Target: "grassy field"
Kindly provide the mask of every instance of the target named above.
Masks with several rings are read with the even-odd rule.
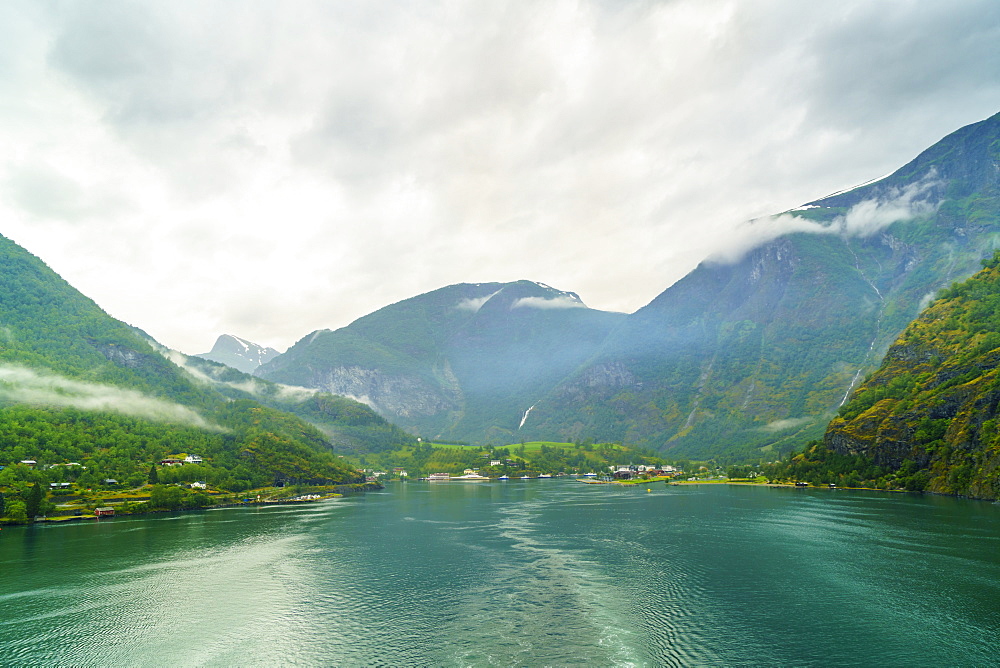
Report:
[[[426,442],[425,445],[444,450],[458,450],[466,452],[480,452],[486,454],[504,447],[512,456],[523,457],[530,460],[542,453],[542,446],[549,448],[557,448],[573,450],[580,446],[575,443],[562,443],[555,441],[526,441],[522,443],[512,443],[495,448],[488,448],[481,445],[459,445],[452,443],[438,443]],[[591,446],[592,450],[625,450],[621,446],[614,443],[598,443]],[[389,455],[401,455],[412,450],[410,447],[400,450],[393,450],[383,453]],[[521,454],[521,448],[524,448],[524,455]]]
[[[512,452],[518,451],[523,446],[527,457],[540,454],[542,446],[553,448],[575,449],[579,446],[573,443],[534,441],[529,442],[517,443],[504,446]],[[601,449],[622,450],[623,448],[616,444],[600,444],[591,446],[594,449]]]

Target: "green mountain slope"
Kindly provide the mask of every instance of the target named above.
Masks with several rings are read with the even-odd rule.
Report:
[[[473,439],[498,443],[516,439],[519,425],[533,404],[579,365],[586,361],[625,315],[588,309],[577,295],[528,281],[453,285],[385,307],[338,330],[314,332],[294,345],[289,351],[256,370],[255,375],[278,382],[316,388],[361,399],[401,427],[434,438]]]
[[[35,257],[8,239],[0,237],[0,467],[0,486],[26,480],[46,481],[49,477],[72,475],[97,486],[104,478],[144,482],[151,463],[179,451],[201,455],[205,474],[219,484],[234,489],[278,482],[353,482],[359,474],[341,462],[324,433],[303,419],[275,407],[267,407],[247,396],[226,395],[217,385],[184,370],[171,361],[141,332],[110,317]],[[323,413],[323,399],[305,395],[298,400],[284,399],[285,405],[302,404],[301,411]],[[81,466],[65,468],[46,467],[75,461]],[[21,460],[37,461],[29,474]]]
[[[972,278],[949,289],[913,322],[890,348],[880,368],[858,388],[829,425],[823,441],[828,448],[842,455],[862,455],[890,471],[904,471],[909,488],[984,498],[1000,498],[1000,300],[1000,253]]]
[[[786,225],[803,231],[783,235],[748,252],[735,262],[705,262],[615,329],[593,359],[539,402],[522,431],[525,437],[572,441],[584,436],[651,447],[678,456],[740,458],[788,450],[806,439],[819,437],[829,419],[859,379],[874,368],[889,345],[938,289],[972,274],[1000,242],[1000,115],[954,132],[889,177],[851,191],[818,200],[775,221],[756,221],[754,225]]]

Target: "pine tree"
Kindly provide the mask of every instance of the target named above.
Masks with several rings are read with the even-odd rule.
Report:
[[[43,495],[41,483],[36,483],[31,489],[26,500],[26,515],[31,522],[39,513],[42,503]]]
[[[155,463],[151,465],[151,467],[148,476],[148,483],[151,485],[155,485],[159,483],[158,474]]]

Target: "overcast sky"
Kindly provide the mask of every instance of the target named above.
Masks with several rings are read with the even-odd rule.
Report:
[[[704,260],[740,241],[739,222],[782,211],[892,171],[951,131],[1000,111],[1000,2],[983,1],[774,0],[580,1],[334,2],[36,2],[0,3],[0,233],[24,246],[115,317],[142,328],[167,345],[191,354],[209,350],[218,334],[231,333],[282,350],[315,329],[340,327],[381,306],[453,283],[530,279],[575,292],[592,308],[632,312]]]

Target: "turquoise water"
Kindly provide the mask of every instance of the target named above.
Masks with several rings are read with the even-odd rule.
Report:
[[[1000,505],[956,499],[861,492],[716,486],[627,488],[554,480],[477,483],[406,483],[382,492],[304,506],[235,509],[5,529],[0,534],[0,665],[108,666],[545,665],[975,666],[1000,664]]]

